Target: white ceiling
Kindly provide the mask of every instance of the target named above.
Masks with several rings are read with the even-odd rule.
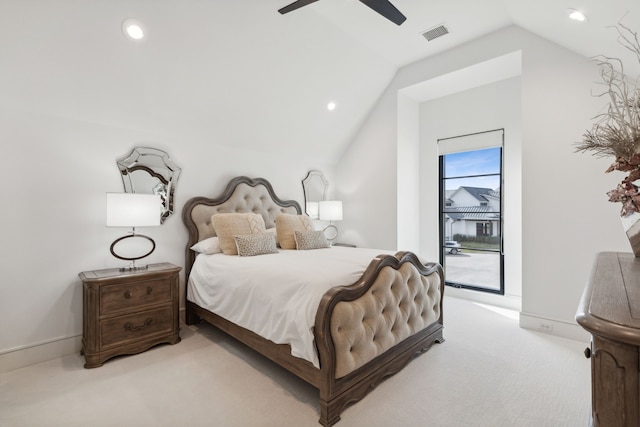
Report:
[[[313,13],[320,14],[343,31],[382,56],[396,66],[400,67],[451,48],[503,27],[514,24],[587,57],[621,51],[615,44],[616,34],[610,27],[620,21],[640,32],[640,1],[632,0],[453,0],[446,1],[430,0],[390,0],[408,18],[401,26],[397,26],[374,12],[357,0],[320,0],[313,4],[286,15],[286,19],[293,19],[294,13],[309,15]],[[451,33],[427,43],[422,32],[444,23]],[[583,11],[589,18],[587,22],[580,23],[567,19],[569,8]],[[288,4],[285,0],[277,5]]]
[[[291,1],[279,0],[0,0],[0,107],[74,120],[148,131],[169,144],[187,140],[299,155],[330,161],[338,159],[400,67],[514,24],[587,57],[603,53],[622,57],[625,52],[617,43],[615,31],[606,28],[626,16],[622,22],[640,32],[640,0],[391,0],[408,17],[405,23],[398,27],[356,0],[322,0],[282,16],[276,11]],[[141,42],[128,41],[120,32],[123,19],[137,18],[146,26],[147,38]],[[445,23],[451,33],[428,43],[421,35],[426,29]],[[590,21],[581,24],[567,20],[568,8],[584,10]],[[330,113],[326,108],[328,100],[335,100],[339,107]]]

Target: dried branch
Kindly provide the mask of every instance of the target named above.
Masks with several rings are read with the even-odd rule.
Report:
[[[582,141],[576,144],[576,152],[590,152],[597,157],[614,157],[615,161],[605,172],[617,170],[629,173],[617,188],[607,193],[611,202],[621,202],[623,206],[621,213],[624,216],[632,212],[640,212],[640,187],[634,184],[640,177],[640,76],[633,82],[625,75],[623,62],[617,58],[600,55],[593,59],[600,68],[601,83],[605,88],[597,97],[608,96],[609,103],[605,112],[596,116],[594,126],[583,135]],[[640,64],[640,41],[637,33],[620,23],[615,28],[618,33],[618,42],[628,50],[632,52]]]

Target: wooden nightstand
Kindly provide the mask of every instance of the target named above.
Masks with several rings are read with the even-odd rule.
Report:
[[[101,366],[106,360],[115,356],[140,353],[159,343],[175,344],[180,342],[179,329],[179,273],[182,268],[169,263],[149,264],[147,270],[123,271],[117,268],[83,272],[79,274],[83,284],[83,353],[85,357],[85,368],[93,368]]]

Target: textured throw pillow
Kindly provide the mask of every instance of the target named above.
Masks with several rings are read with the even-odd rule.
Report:
[[[296,245],[297,250],[307,250],[324,248],[328,248],[330,245],[323,231],[319,230],[320,231],[295,231],[294,234]]]
[[[277,241],[282,249],[296,249],[296,245],[294,231],[313,231],[313,225],[311,219],[306,215],[279,214],[276,218],[276,227]]]
[[[214,229],[219,240],[220,247],[223,253],[227,255],[237,255],[237,247],[235,242],[233,236],[260,233],[265,233],[265,227],[264,220],[260,214],[248,213],[222,213],[218,214],[214,214],[211,219]]]
[[[265,233],[242,235],[233,236],[237,247],[238,256],[253,256],[267,254],[277,253],[278,251],[276,246],[275,235],[269,232]]]
[[[213,254],[222,252],[219,243],[219,237],[212,237],[201,241],[192,246],[190,249],[198,253]]]

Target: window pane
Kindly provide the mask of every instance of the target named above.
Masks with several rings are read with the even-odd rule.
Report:
[[[452,286],[499,293],[504,293],[502,271],[503,256],[501,252],[502,232],[501,199],[501,147],[459,152],[450,152],[441,156],[441,231],[443,240],[442,259],[447,284]]]
[[[501,290],[500,281],[500,267],[501,257],[498,252],[475,252],[471,250],[464,250],[463,252],[453,255],[446,252],[445,273],[446,281],[453,285],[461,285],[468,287],[482,288],[497,291]]]
[[[446,191],[455,190],[461,187],[471,187],[488,188],[492,190],[500,190],[500,175],[486,175],[484,176],[477,176],[461,178],[450,178],[444,180],[445,188]]]
[[[444,177],[448,178],[464,176],[484,175],[491,174],[500,174],[500,157],[501,147],[495,147],[486,149],[471,151],[455,153],[445,155],[445,170]]]

